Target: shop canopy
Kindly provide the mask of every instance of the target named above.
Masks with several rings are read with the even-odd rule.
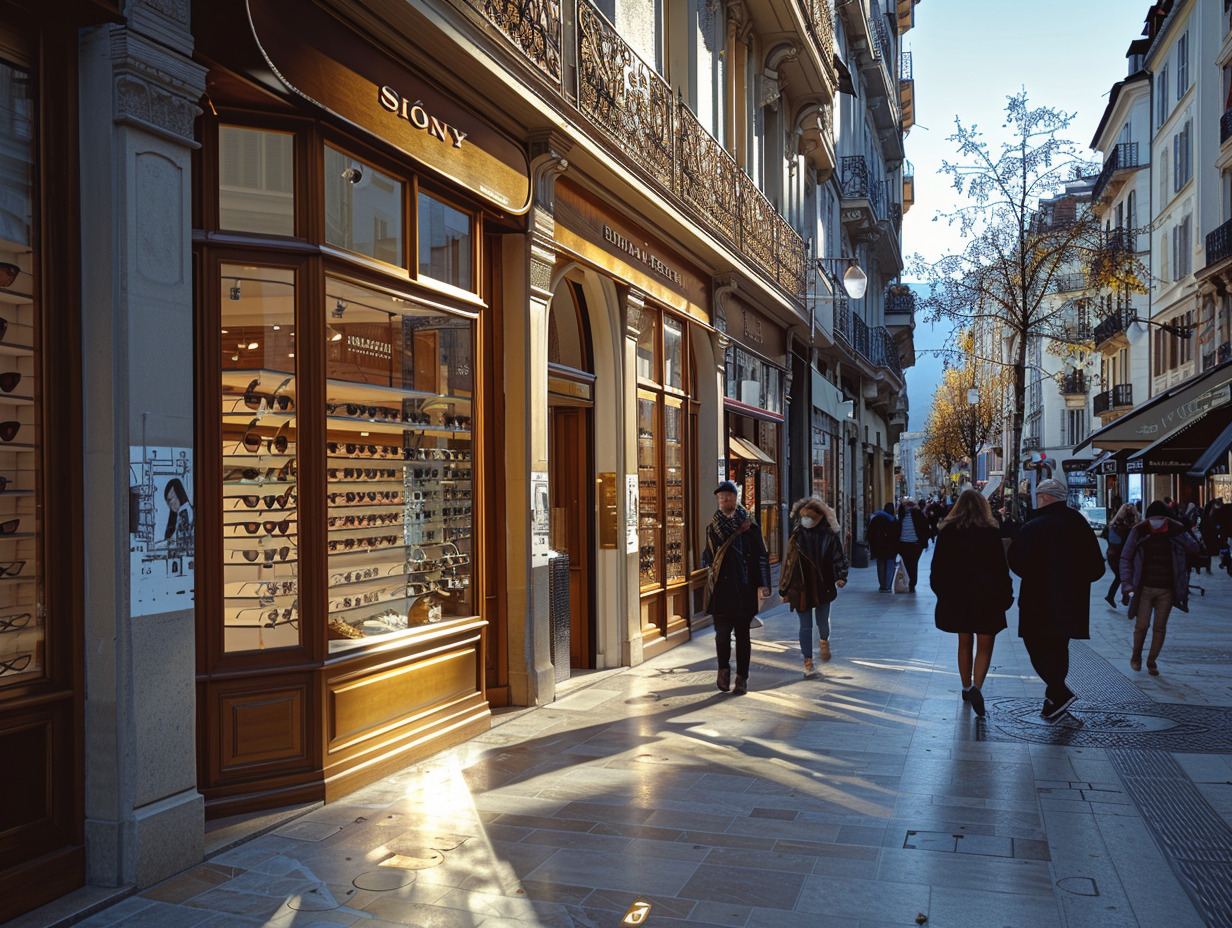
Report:
[[[989,498],[1000,488],[1002,481],[1001,477],[995,476],[989,479],[981,491],[985,498]]]
[[[1118,451],[1126,449],[1137,451],[1157,443],[1188,424],[1193,419],[1204,416],[1212,409],[1227,403],[1232,396],[1232,359],[1202,374],[1167,390],[1093,433],[1073,448],[1076,453],[1089,445],[1102,450]]]
[[[735,436],[729,436],[729,450],[733,456],[764,464],[775,464],[774,460],[763,452],[758,446],[742,438]]]
[[[1130,473],[1195,473],[1203,476],[1227,450],[1232,442],[1232,394],[1228,395],[1220,405],[1213,406],[1144,448],[1130,455],[1126,467]],[[1199,469],[1199,464],[1207,459],[1209,463]],[[1231,390],[1226,384],[1222,389],[1228,394]]]

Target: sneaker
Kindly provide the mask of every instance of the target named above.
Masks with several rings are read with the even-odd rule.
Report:
[[[971,690],[975,687],[970,687],[962,689],[961,693],[961,697],[964,702],[968,702],[971,701]]]
[[[747,693],[747,678],[737,675],[732,686],[732,692],[735,696]]]
[[[719,691],[727,692],[731,690],[730,681],[730,669],[725,668],[718,670],[716,684]]]
[[[1147,669],[1149,674],[1155,676],[1159,675],[1159,671],[1157,665],[1153,663],[1148,662]]]
[[[819,645],[819,655],[822,661],[829,661],[831,658],[831,650],[827,640],[820,640]]]
[[[985,717],[985,703],[979,687],[973,686],[968,695],[972,706],[976,715],[980,717]]]
[[[811,678],[816,674],[814,662],[812,658],[804,658],[804,678]]]
[[[1130,662],[1131,669],[1135,671],[1141,671],[1142,667],[1142,662],[1140,657],[1131,657]]]
[[[1073,705],[1077,698],[1075,694],[1070,693],[1067,698],[1058,703],[1045,699],[1042,715],[1047,721],[1054,721],[1060,718]]]

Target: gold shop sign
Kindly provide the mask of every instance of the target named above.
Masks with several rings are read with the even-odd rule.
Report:
[[[526,213],[532,199],[529,166],[523,147],[485,123],[452,98],[373,47],[314,3],[297,4],[293,16],[286,16],[285,5],[277,0],[246,0],[254,36],[273,74],[290,90],[346,122],[385,141],[441,177],[468,190],[509,215]]]

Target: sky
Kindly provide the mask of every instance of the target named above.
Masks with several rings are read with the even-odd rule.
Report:
[[[1126,53],[1129,43],[1141,35],[1148,0],[924,0],[916,8],[915,26],[903,36],[903,50],[911,52],[915,90],[915,124],[905,140],[907,156],[914,166],[915,202],[903,219],[902,244],[905,260],[918,253],[930,261],[962,246],[962,239],[935,215],[952,209],[960,202],[949,177],[939,174],[942,160],[955,160],[954,144],[946,139],[953,134],[956,116],[981,128],[993,152],[999,151],[1006,98],[1025,88],[1033,105],[1051,107],[1076,114],[1068,136],[1092,160],[1100,157],[1088,147],[1105,107],[1112,85],[1127,75]],[[918,352],[942,346],[949,331],[917,318],[915,331],[916,365],[907,371],[911,431],[922,430],[942,368],[941,359]]]

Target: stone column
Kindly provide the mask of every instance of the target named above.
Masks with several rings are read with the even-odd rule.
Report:
[[[204,69],[192,61],[188,0],[128,0],[126,25],[102,25],[82,34],[80,86],[84,460],[85,670],[85,778],[87,879],[92,884],[148,886],[200,861],[203,855],[203,799],[196,789],[195,612],[191,607],[151,614],[135,605],[129,531],[130,454],[153,448],[182,450],[191,462],[194,449],[193,302],[191,251],[192,155],[197,102],[204,89]],[[192,584],[191,568],[181,582]],[[185,480],[191,501],[196,490]]]
[[[630,286],[625,292],[624,309],[624,374],[625,408],[630,411],[623,422],[625,455],[624,468],[626,482],[631,480],[636,487],[638,478],[637,401],[637,346],[644,322],[645,293]],[[620,532],[618,542],[625,552],[625,580],[626,598],[629,606],[622,631],[622,662],[628,666],[635,666],[643,662],[643,643],[640,598],[640,544],[635,544],[632,551],[628,550],[627,526],[638,522],[637,499],[630,499],[630,494],[623,493],[624,501],[619,508]]]

